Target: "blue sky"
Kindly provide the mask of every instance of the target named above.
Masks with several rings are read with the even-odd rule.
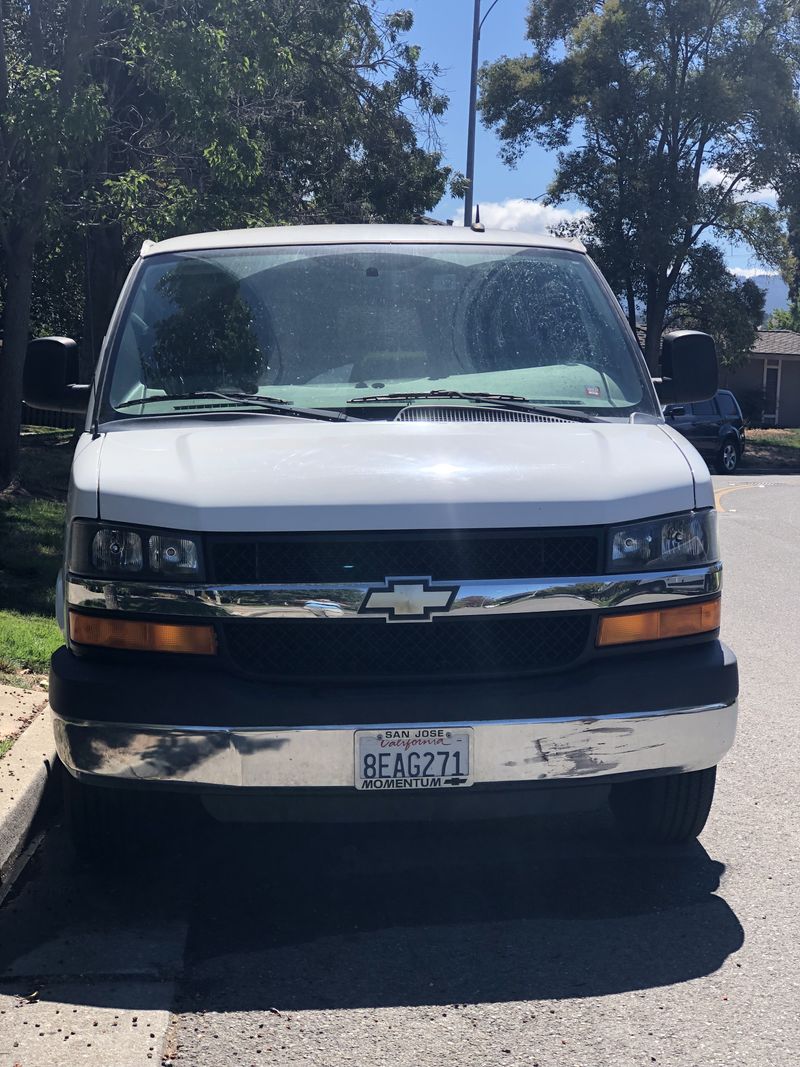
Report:
[[[467,117],[473,0],[412,0],[407,5],[414,13],[414,25],[410,38],[421,46],[423,59],[440,65],[444,70],[439,84],[451,100],[441,131],[446,160],[454,169],[464,172],[466,163]],[[552,159],[542,150],[533,148],[515,171],[506,167],[498,157],[499,141],[494,133],[485,129],[478,119],[476,139],[476,201],[501,202],[510,198],[535,197],[545,191],[553,173]],[[515,55],[527,50],[524,34],[528,0],[499,0],[482,27],[480,62],[495,60],[504,54]],[[434,213],[438,218],[461,217],[463,210],[462,202],[448,198],[442,201]],[[491,0],[483,0],[483,9],[487,10]]]
[[[441,65],[440,88],[450,97],[450,105],[441,128],[441,139],[446,161],[454,170],[465,170],[468,92],[473,0],[404,0],[414,14],[414,25],[409,38],[421,46],[423,60]],[[553,175],[554,163],[552,155],[538,147],[531,148],[515,170],[509,169],[499,158],[500,142],[493,132],[485,129],[478,119],[476,140],[475,201],[481,204],[482,219],[489,224],[512,228],[541,229],[561,215],[524,200],[544,194]],[[499,0],[482,27],[480,61],[493,61],[503,55],[517,55],[530,49],[524,35],[529,0]],[[729,265],[740,270],[755,270],[759,265],[747,248],[724,244]],[[432,212],[435,218],[463,220],[463,203],[447,197]],[[491,0],[483,0],[483,10],[487,10]],[[579,205],[567,205],[567,211],[576,209]],[[402,6],[399,1],[389,7]]]

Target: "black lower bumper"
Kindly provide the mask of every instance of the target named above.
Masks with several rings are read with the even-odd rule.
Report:
[[[479,681],[344,685],[282,684],[252,681],[184,661],[176,666],[135,662],[104,662],[76,657],[63,647],[51,659],[49,701],[56,714],[66,719],[159,726],[207,726],[278,727],[376,723],[482,721],[503,719],[566,716],[598,716],[716,704],[731,704],[738,696],[738,669],[734,653],[718,640],[651,652],[599,658],[574,670],[533,677]]]

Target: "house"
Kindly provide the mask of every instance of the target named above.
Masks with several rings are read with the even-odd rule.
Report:
[[[800,333],[789,330],[760,330],[747,362],[736,369],[720,368],[720,385],[733,391],[747,416],[747,409],[762,406],[762,420],[764,425],[795,427],[800,426]]]

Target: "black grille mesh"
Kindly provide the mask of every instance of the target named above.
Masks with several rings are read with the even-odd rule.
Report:
[[[503,673],[524,673],[567,666],[581,655],[589,638],[591,618],[587,615],[519,617],[504,618],[434,619],[428,623],[388,623],[382,620],[364,621],[243,620],[226,622],[222,626],[224,644],[231,663],[238,671],[262,677],[342,677],[368,681],[376,677],[457,675],[461,677]]]
[[[427,576],[440,580],[468,580],[576,576],[589,576],[598,573],[599,535],[594,531],[552,533],[538,530],[486,535],[479,531],[422,532],[405,535],[364,535],[344,534],[339,537],[299,535],[286,537],[242,535],[210,538],[211,580],[221,583],[296,583],[381,582],[386,578],[406,575]]]

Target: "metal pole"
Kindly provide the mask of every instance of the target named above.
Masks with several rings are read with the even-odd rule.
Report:
[[[467,228],[473,223],[473,202],[475,139],[477,91],[477,82],[481,17],[481,0],[474,0],[471,70],[469,100],[466,175],[467,184],[464,205],[464,224]]]

